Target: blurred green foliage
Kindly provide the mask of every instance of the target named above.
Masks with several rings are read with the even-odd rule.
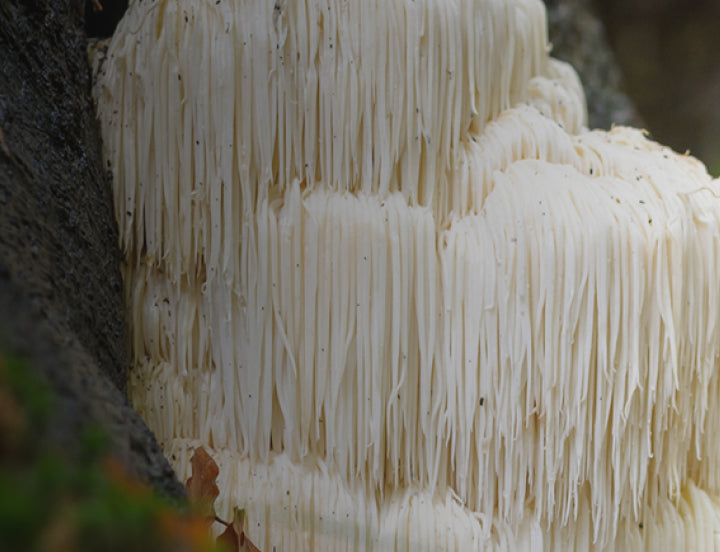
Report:
[[[108,435],[102,428],[90,427],[85,430],[80,440],[80,448],[71,460],[65,455],[44,445],[42,436],[53,409],[53,397],[49,386],[38,378],[22,358],[3,354],[0,350],[0,550],[23,552],[67,552],[214,551],[218,549],[210,537],[207,523],[188,516],[186,504],[175,504],[160,496],[125,472],[122,466],[108,454]]]

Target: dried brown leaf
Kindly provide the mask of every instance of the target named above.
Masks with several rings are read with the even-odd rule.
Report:
[[[216,484],[216,479],[219,473],[218,466],[212,458],[203,447],[199,447],[195,451],[191,459],[191,468],[192,474],[186,484],[191,505],[194,511],[199,515],[206,517],[211,521],[215,518],[214,502],[219,494],[219,490]]]
[[[225,545],[230,550],[234,552],[261,552],[246,535],[245,531],[246,527],[246,518],[244,510],[236,508],[234,512],[234,517],[232,523],[228,524],[225,531],[218,537],[217,542]]]
[[[239,543],[238,536],[235,531],[232,525],[227,525],[225,530],[222,534],[218,536],[217,540],[217,544],[223,545],[226,549],[232,552],[236,552],[239,547]]]

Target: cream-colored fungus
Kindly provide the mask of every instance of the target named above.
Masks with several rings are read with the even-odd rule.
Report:
[[[220,463],[221,505],[227,515],[237,505],[249,512],[249,537],[263,550],[713,550],[720,527],[720,200],[720,182],[710,179],[701,163],[657,145],[632,128],[588,132],[582,90],[573,69],[549,57],[543,4],[535,0],[133,0],[109,47],[95,90],[114,184],[132,347],[131,396],[181,476],[186,478],[192,447],[203,443]]]

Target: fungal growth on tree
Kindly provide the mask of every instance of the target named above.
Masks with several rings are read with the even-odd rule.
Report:
[[[549,57],[544,6],[537,0],[136,0],[112,39],[95,88],[114,186],[134,361],[130,385],[133,402],[157,435],[180,476],[187,477],[193,446],[207,446],[220,466],[220,509],[244,508],[249,536],[261,550],[669,550],[713,550],[720,519],[720,182],[712,180],[698,161],[663,148],[635,129],[587,130],[583,94],[573,69]]]

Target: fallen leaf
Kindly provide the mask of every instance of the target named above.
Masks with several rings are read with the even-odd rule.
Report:
[[[219,494],[219,490],[216,484],[216,479],[219,473],[218,466],[212,458],[203,447],[199,447],[195,451],[191,459],[191,475],[186,484],[191,505],[195,514],[209,518],[210,524],[215,518],[215,513],[214,504],[215,500]]]
[[[217,539],[217,543],[225,545],[228,549],[234,552],[261,552],[245,534],[246,522],[245,510],[236,508],[234,511],[234,518],[231,524],[227,524],[226,529]]]
[[[235,531],[232,525],[227,525],[225,530],[222,534],[218,536],[217,540],[217,544],[222,545],[228,550],[232,552],[236,552],[239,547],[239,543],[238,536]]]

